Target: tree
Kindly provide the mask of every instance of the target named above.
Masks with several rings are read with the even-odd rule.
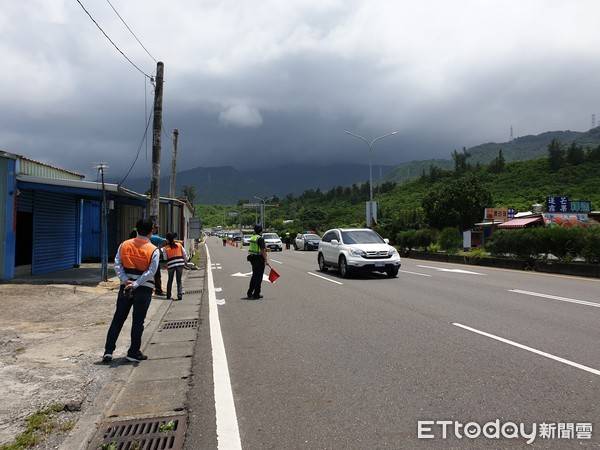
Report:
[[[492,173],[499,173],[504,172],[505,168],[505,158],[504,158],[502,149],[500,149],[497,157],[490,163],[488,167],[488,171]]]
[[[459,175],[464,173],[469,170],[470,166],[467,161],[471,154],[463,146],[462,153],[458,153],[455,149],[452,154],[452,157],[454,161],[455,169],[455,173]]]
[[[585,154],[584,149],[580,146],[573,142],[569,147],[566,154],[566,159],[569,164],[573,165],[577,165],[582,164],[585,160]]]
[[[492,196],[475,175],[468,175],[434,187],[423,199],[422,205],[427,223],[434,228],[441,229],[448,227],[454,227],[463,230],[470,228],[473,224],[482,219],[484,208],[492,205]]]
[[[184,198],[188,200],[188,201],[191,205],[195,205],[196,195],[197,197],[195,186],[191,185],[184,185],[182,188],[182,193]]]
[[[600,162],[600,145],[599,145],[595,148],[589,148],[587,152],[587,160],[589,161],[596,162]]]
[[[563,148],[561,144],[557,139],[553,139],[548,146],[548,158],[551,170],[556,171],[563,167],[565,162],[565,153]]]

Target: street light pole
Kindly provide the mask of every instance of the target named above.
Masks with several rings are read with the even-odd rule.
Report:
[[[354,133],[347,130],[344,130],[345,133],[350,135],[356,138],[361,140],[366,143],[369,149],[369,197],[371,208],[373,203],[373,187],[372,164],[372,155],[374,147],[374,144],[378,141],[390,136],[397,134],[400,131],[394,131],[370,140],[360,135]],[[368,221],[371,222],[372,218]]]
[[[260,224],[264,229],[265,227],[265,208],[266,202],[270,200],[271,198],[272,197],[266,198],[262,198],[258,196],[254,196],[254,198],[255,198],[261,202],[260,213],[261,217]]]

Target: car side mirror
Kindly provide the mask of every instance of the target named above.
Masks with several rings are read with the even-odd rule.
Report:
[[[387,238],[385,238],[384,241],[386,244],[389,244],[390,240]]]
[[[331,244],[334,245],[339,245],[339,241],[335,239],[333,239],[332,241],[331,239]]]

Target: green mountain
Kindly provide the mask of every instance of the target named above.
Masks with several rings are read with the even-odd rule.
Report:
[[[501,173],[491,173],[486,166],[468,171],[468,175],[477,174],[491,194],[493,201],[490,207],[512,207],[520,211],[528,211],[533,203],[543,203],[548,195],[565,195],[577,200],[590,200],[596,210],[600,209],[600,159],[598,153],[594,158],[577,165],[566,165],[555,172],[551,171],[547,158],[509,163]],[[368,197],[368,184],[339,187],[326,192],[310,190],[297,197],[290,196],[276,201],[278,207],[268,208],[266,225],[274,227],[279,231],[288,231],[292,233],[312,228],[321,232],[329,228],[344,226],[362,226],[364,222],[365,201]],[[399,185],[388,184],[377,187],[375,197],[380,206],[380,222],[418,223],[422,218],[421,201],[435,188],[458,176],[451,172],[445,172],[436,182],[422,177]],[[199,211],[207,226],[223,225],[226,212],[236,207],[201,207]],[[255,221],[255,212],[246,209],[242,217],[242,223],[249,225]],[[226,219],[228,224],[239,223],[237,219]],[[291,224],[284,225],[284,221],[293,220]]]
[[[516,138],[511,141],[502,143],[485,143],[466,149],[471,155],[469,162],[473,164],[486,164],[493,160],[501,148],[507,162],[530,160],[546,156],[548,144],[555,138],[566,146],[574,142],[585,147],[590,146],[595,147],[600,144],[600,126],[586,132],[566,131],[552,131],[534,135],[529,135]],[[431,159],[433,160],[407,162],[397,166],[385,177],[385,181],[391,181],[399,183],[416,178],[422,174],[423,170],[427,171],[431,165],[444,169],[451,169],[455,165],[451,159]]]

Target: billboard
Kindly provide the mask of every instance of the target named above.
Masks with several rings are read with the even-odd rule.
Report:
[[[583,200],[571,200],[566,196],[548,196],[546,200],[546,211],[549,213],[562,213],[585,214],[591,212],[591,202]]]
[[[515,214],[515,210],[512,208],[485,208],[484,213],[484,221],[505,222],[513,218]]]

